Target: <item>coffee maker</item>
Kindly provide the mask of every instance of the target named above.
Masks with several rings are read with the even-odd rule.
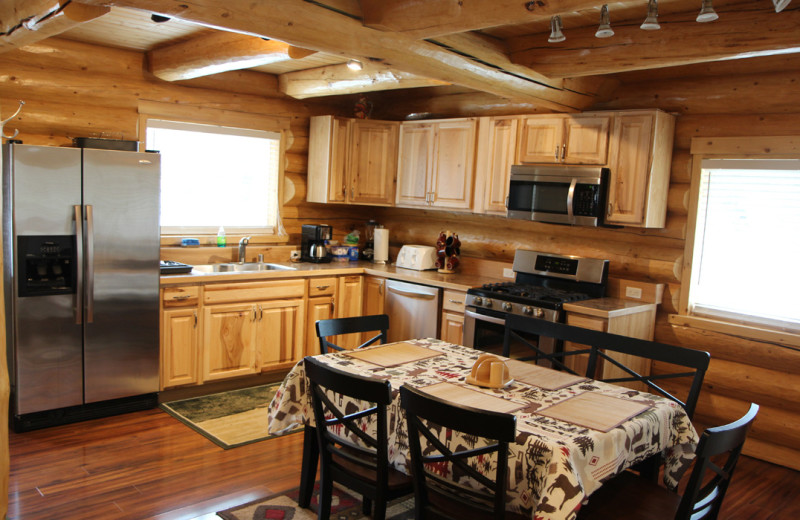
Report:
[[[309,262],[320,263],[331,261],[325,242],[332,238],[332,227],[328,225],[312,225],[302,224],[301,251],[301,260]]]

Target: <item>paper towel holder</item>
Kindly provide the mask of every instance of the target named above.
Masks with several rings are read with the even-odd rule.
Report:
[[[381,227],[374,229],[374,242],[373,263],[378,264],[387,264],[389,259],[388,250],[389,241],[388,236],[389,231],[381,226]]]

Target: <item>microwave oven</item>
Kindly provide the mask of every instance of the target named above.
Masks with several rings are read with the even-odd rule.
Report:
[[[535,221],[569,225],[598,226],[602,225],[605,212],[607,185],[609,173],[608,168],[594,167],[564,167],[520,165],[513,165],[511,169],[509,191],[507,203],[507,217]]]

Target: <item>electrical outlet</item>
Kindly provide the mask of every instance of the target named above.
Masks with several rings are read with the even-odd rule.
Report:
[[[508,278],[515,278],[514,272],[513,269],[509,268],[504,268],[503,271],[503,277]]]
[[[642,290],[641,288],[633,287],[626,287],[625,293],[627,298],[637,299],[641,299],[642,297]]]

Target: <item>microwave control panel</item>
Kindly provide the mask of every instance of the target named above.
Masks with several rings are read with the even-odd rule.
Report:
[[[597,210],[600,203],[600,185],[577,184],[574,191],[573,206],[573,214],[579,216],[594,216],[598,213]]]

